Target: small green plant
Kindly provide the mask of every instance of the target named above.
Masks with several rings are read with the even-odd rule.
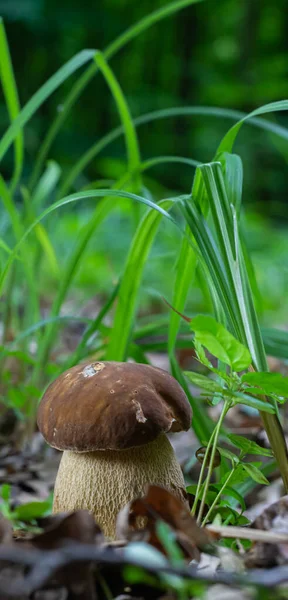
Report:
[[[12,509],[11,486],[8,484],[2,484],[0,491],[0,510],[4,517],[10,521],[14,528],[29,529],[34,531],[39,529],[37,525],[37,519],[48,516],[52,511],[52,500],[53,502],[52,494],[46,501],[34,501],[17,506]]]
[[[200,456],[202,465],[197,486],[189,486],[187,490],[195,495],[192,511],[194,516],[200,502],[197,520],[201,523],[206,502],[211,505],[202,523],[204,526],[214,513],[217,506],[218,513],[223,506],[227,509],[227,503],[221,504],[222,495],[233,497],[237,499],[242,509],[245,510],[245,504],[242,497],[233,487],[243,482],[246,478],[251,477],[256,483],[265,484],[270,483],[260,469],[262,462],[243,462],[247,455],[259,455],[269,457],[273,456],[272,452],[241,436],[225,433],[222,428],[225,417],[230,409],[237,404],[243,404],[251,408],[272,414],[276,412],[276,406],[271,402],[264,401],[258,397],[269,395],[273,400],[282,404],[288,394],[288,378],[283,378],[280,374],[247,372],[251,367],[252,359],[249,351],[226,329],[212,317],[200,315],[191,320],[190,326],[194,334],[194,345],[198,361],[210,371],[217,379],[212,379],[208,376],[193,372],[185,372],[186,378],[195,385],[204,390],[205,399],[212,405],[223,404],[221,414],[205,448],[201,448]],[[231,463],[218,484],[211,485],[212,472],[219,461],[219,454]],[[241,450],[239,455],[218,445],[220,439]],[[207,357],[205,349],[218,360],[218,368],[214,367]],[[206,479],[203,484],[205,468],[208,469]]]

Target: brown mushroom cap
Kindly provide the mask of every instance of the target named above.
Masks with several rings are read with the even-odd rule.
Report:
[[[130,363],[106,362],[96,362],[91,364],[82,364],[75,366],[62,374],[48,387],[40,403],[38,411],[38,426],[48,444],[60,450],[70,450],[78,452],[86,452],[100,450],[120,450],[143,445],[152,441],[162,432],[188,430],[191,423],[192,411],[184,391],[176,380],[164,370],[147,365]]]

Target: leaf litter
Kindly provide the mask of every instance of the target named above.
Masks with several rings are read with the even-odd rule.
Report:
[[[259,590],[264,585],[277,586],[288,580],[288,497],[283,498],[266,509],[249,528],[212,526],[200,528],[187,508],[167,490],[157,486],[149,486],[144,496],[133,501],[119,513],[117,525],[118,541],[112,542],[106,540],[91,514],[84,510],[44,517],[38,520],[40,534],[28,532],[24,538],[14,538],[11,522],[2,515],[0,522],[0,598],[4,600],[11,598],[46,600],[67,598],[83,600],[102,598],[163,598],[167,592],[170,599],[178,597],[180,587],[187,598],[194,598],[196,589],[204,589],[204,598],[216,600],[220,590],[230,591],[231,596],[223,594],[223,598],[251,598],[251,589]],[[238,553],[222,544],[222,540],[231,537],[240,541],[248,535],[253,546],[249,550]],[[266,535],[265,543],[258,540],[259,534]],[[283,577],[284,565],[287,573]],[[284,539],[279,542],[279,534]]]

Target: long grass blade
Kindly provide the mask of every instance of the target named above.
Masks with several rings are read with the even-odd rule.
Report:
[[[20,110],[20,106],[16,82],[15,79],[4,25],[2,18],[0,16],[0,74],[3,91],[11,123],[17,118]],[[11,182],[11,194],[15,190],[21,175],[23,163],[24,148],[23,133],[22,129],[20,129],[15,137],[14,146],[15,158],[14,171]]]
[[[258,117],[259,115],[268,114],[273,112],[286,111],[288,110],[288,100],[281,100],[283,101],[274,102],[263,106],[253,111],[244,117],[229,130],[222,140],[218,148],[217,155],[222,152],[232,152],[233,146],[239,131],[244,123],[251,118]]]
[[[93,59],[95,52],[94,50],[83,50],[66,63],[35,93],[24,107],[19,113],[2,138],[0,144],[0,161],[1,161],[6,152],[17,137],[25,125],[38,109],[45,101],[66,79],[87,62]]]
[[[229,109],[224,109],[213,107],[205,107],[198,106],[194,107],[179,107],[151,112],[134,119],[134,126],[138,127],[154,121],[169,118],[194,116],[201,115],[213,117],[226,118],[234,120],[243,119],[247,116],[243,113]],[[123,127],[118,127],[104,136],[89,148],[73,166],[63,181],[61,188],[61,196],[68,193],[75,180],[101,151],[107,147],[124,133]],[[288,129],[276,124],[262,119],[252,118],[247,121],[247,124],[269,132],[274,134],[288,141]]]
[[[224,308],[225,318],[232,333],[243,343],[247,345],[252,356],[255,370],[267,370],[267,365],[262,338],[253,300],[238,232],[238,225],[235,207],[231,202],[231,211],[229,215],[229,203],[225,187],[225,183],[219,162],[208,165],[202,165],[199,169],[202,175],[208,198],[214,227],[215,240],[205,220],[201,219],[197,213],[193,214],[193,203],[189,206],[185,206],[187,221],[200,248],[216,292],[219,305]],[[285,487],[288,490],[288,464],[286,444],[280,422],[276,413],[269,415],[262,412],[263,421],[275,456],[278,462]],[[215,251],[222,260],[214,261],[209,248],[214,244]],[[236,172],[235,179],[235,185],[238,176]],[[230,238],[232,229],[233,240]],[[201,231],[197,233],[200,224]],[[236,194],[240,196],[240,189]],[[193,223],[193,216],[197,217]],[[231,229],[231,219],[233,224]]]
[[[138,181],[135,183],[137,192],[141,187],[141,182],[139,179],[140,155],[136,131],[133,122],[125,97],[120,86],[111,69],[105,59],[103,54],[98,51],[95,55],[94,59],[105,79],[115,101],[123,127],[126,145],[126,149],[128,160],[128,169],[129,173],[137,172]]]
[[[35,162],[35,166],[30,181],[30,189],[32,189],[37,181],[41,172],[51,146],[69,112],[85,88],[97,72],[97,66],[94,62],[85,72],[73,86],[62,104],[62,111],[59,113],[49,129],[43,142]],[[197,2],[201,2],[202,0],[176,0],[156,10],[151,12],[129,28],[124,32],[105,49],[104,55],[107,60],[111,58],[128,43],[143,32],[158,22]]]
[[[120,286],[116,311],[107,351],[107,360],[124,361],[127,357],[127,351],[131,336],[133,321],[134,323],[137,299],[142,278],[142,273],[160,222],[162,215],[153,211],[149,211],[143,218],[140,223],[130,247],[123,273]],[[173,200],[164,200],[157,205],[167,211],[173,206]]]

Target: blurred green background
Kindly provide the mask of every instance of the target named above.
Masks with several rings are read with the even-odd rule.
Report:
[[[288,97],[287,59],[288,10],[286,0],[254,0],[222,1],[207,0],[199,4],[193,5],[158,23],[137,37],[111,60],[111,66],[121,86],[134,118],[152,111],[179,106],[211,106],[247,112],[267,103]],[[75,54],[85,48],[103,49],[126,29],[147,14],[167,4],[166,0],[138,2],[129,0],[0,0],[0,13],[4,20],[22,107],[47,79]],[[288,288],[287,183],[287,149],[284,141],[246,123],[237,140],[235,150],[243,159],[247,246],[251,253],[262,297],[257,307],[264,323],[285,323],[286,308],[283,300]],[[114,101],[102,77],[98,74],[90,83],[66,119],[49,152],[49,157],[60,164],[63,177],[90,146],[120,123]],[[142,160],[159,155],[177,155],[210,162],[222,137],[235,121],[223,117],[195,115],[158,120],[138,128]],[[97,293],[106,295],[121,274],[135,228],[129,214],[131,207],[129,203],[114,212],[93,236],[75,281],[80,306],[83,299]],[[179,237],[172,225],[163,222],[145,270],[141,300],[141,307],[154,302],[163,311],[162,295],[171,300],[173,285],[170,274],[174,267]],[[95,203],[86,202],[66,209],[48,219],[46,225],[61,268],[69,256],[81,227],[89,220]],[[40,109],[25,128],[25,165],[23,183],[27,182],[43,139],[79,73],[65,82]],[[190,191],[195,170],[179,163],[154,167],[143,180],[157,198]],[[105,177],[117,179],[121,173],[126,154],[122,136],[92,161],[75,183],[72,192]],[[39,285],[49,304],[53,298],[58,284],[48,262],[43,261],[39,270]],[[208,307],[197,286],[190,297],[189,308],[196,311]],[[9,121],[2,96],[0,99],[0,130],[5,131]],[[13,166],[13,153],[11,149],[4,161],[4,175],[9,180]],[[288,127],[288,114],[277,113],[266,117]],[[1,232],[4,236],[7,219],[4,212],[1,218]]]
[[[263,104],[288,97],[287,58],[288,13],[286,0],[237,1],[223,0],[219,2],[209,0],[183,10],[146,31],[131,43],[111,61],[111,65],[124,91],[133,115],[137,116],[150,111],[174,106],[203,105],[231,108],[247,112]],[[125,29],[146,14],[166,4],[166,0],[137,2],[129,0],[0,0],[0,13],[4,18],[22,105],[65,62],[83,48],[104,48]],[[266,133],[247,125],[241,133],[236,149],[243,158],[245,173],[245,205],[253,203],[260,210],[276,219],[287,215],[286,169],[285,150],[275,151],[274,140]],[[138,128],[143,159],[158,154],[176,154],[206,161],[211,159],[219,141],[232,122],[228,119],[202,116],[192,116],[184,118],[166,119]],[[99,75],[90,84],[67,119],[50,152],[51,156],[60,162],[64,172],[96,140],[119,123],[113,102],[102,79]],[[25,129],[27,154],[26,171],[31,166],[42,139],[71,85],[71,78],[39,111]],[[192,178],[186,167],[172,165],[168,167],[157,167],[160,179],[168,188],[186,191],[190,188]],[[86,169],[87,181],[106,175],[105,161],[97,159]],[[101,155],[119,159],[123,154],[123,138]],[[3,131],[7,124],[7,114],[1,98],[0,111],[0,126]],[[12,151],[4,165],[8,176],[10,169]],[[287,116],[277,114],[277,120],[287,125]],[[82,176],[80,183],[85,184]]]

